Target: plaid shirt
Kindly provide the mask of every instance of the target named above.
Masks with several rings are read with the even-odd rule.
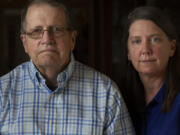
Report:
[[[70,63],[66,69],[58,75],[57,79],[58,81],[58,87],[53,91],[48,88],[45,83],[45,80],[37,70],[32,62],[33,61],[27,62],[17,67],[9,73],[0,78],[0,131],[1,135],[77,135],[129,135],[134,134],[134,132],[130,118],[124,102],[120,94],[119,94],[117,86],[106,76],[76,61],[72,57]]]

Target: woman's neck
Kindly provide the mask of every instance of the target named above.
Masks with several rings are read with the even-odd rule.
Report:
[[[140,75],[140,78],[143,84],[145,92],[146,104],[148,105],[153,99],[159,91],[164,82],[164,75],[158,76],[153,76],[143,75],[145,76]]]

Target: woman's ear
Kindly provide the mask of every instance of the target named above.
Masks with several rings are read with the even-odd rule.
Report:
[[[131,61],[131,58],[129,52],[127,55],[129,61]]]
[[[175,55],[174,54],[176,50],[176,40],[172,40],[171,43],[171,49],[170,47],[171,51],[170,49],[170,55],[171,57]]]

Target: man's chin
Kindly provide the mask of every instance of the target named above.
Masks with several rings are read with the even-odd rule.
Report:
[[[58,63],[53,61],[54,60],[50,61],[41,62],[40,65],[45,66],[51,67],[58,66]]]
[[[42,60],[38,62],[38,66],[39,65],[42,67],[57,67],[58,65],[58,61],[53,59],[44,59],[46,60]]]

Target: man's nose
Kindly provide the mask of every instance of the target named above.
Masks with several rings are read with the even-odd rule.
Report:
[[[42,34],[42,39],[41,40],[42,42],[46,42],[53,39],[53,37],[52,33],[48,30],[44,30]]]

